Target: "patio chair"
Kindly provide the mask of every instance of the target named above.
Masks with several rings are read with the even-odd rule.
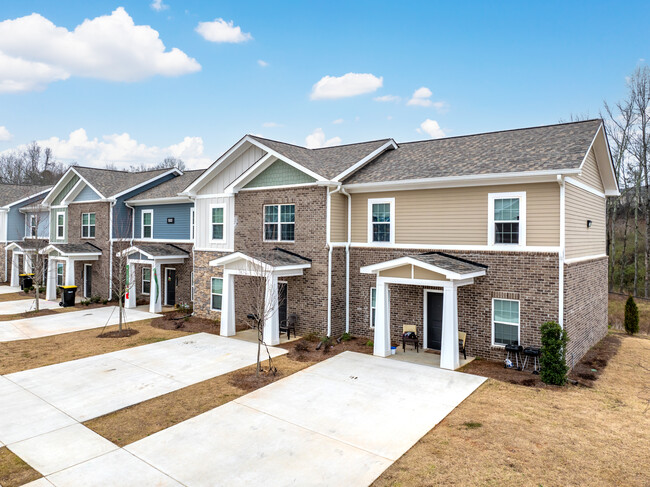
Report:
[[[465,332],[459,332],[458,334],[458,338],[460,350],[463,354],[465,360],[467,359],[466,350],[467,333]]]
[[[403,350],[405,352],[407,343],[414,345],[417,354],[419,351],[419,339],[417,335],[417,325],[404,325],[403,328],[402,340]]]
[[[296,313],[290,313],[287,320],[283,320],[280,324],[280,334],[286,331],[287,335],[287,339],[291,339],[289,338],[292,331],[295,339],[296,335],[296,326],[298,318]]]

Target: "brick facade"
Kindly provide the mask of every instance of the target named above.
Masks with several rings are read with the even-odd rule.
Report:
[[[564,282],[564,324],[570,340],[568,345],[567,356],[567,361],[570,367],[577,363],[588,350],[607,334],[608,326],[608,263],[607,256],[597,259],[565,265]]]

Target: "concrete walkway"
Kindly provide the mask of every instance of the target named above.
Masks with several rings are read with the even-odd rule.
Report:
[[[35,310],[35,299],[22,299],[20,300],[0,302],[0,315],[11,315]],[[59,308],[59,303],[42,299],[39,299],[39,307],[41,310],[48,309],[55,309]]]
[[[129,445],[119,452],[111,452],[47,477],[56,486],[76,486],[87,485],[120,486],[143,485],[148,482],[129,480],[131,470],[136,477],[145,470],[163,485],[207,486],[222,485],[316,486],[329,485],[368,485],[479,386],[485,379],[481,377],[349,352],[341,354],[217,408]]]
[[[0,294],[16,293],[21,291],[21,287],[14,287],[5,285],[1,285],[3,286],[0,286]]]
[[[103,307],[31,318],[0,322],[0,342],[29,339],[103,327],[107,324],[113,325],[118,323],[118,308],[114,306]],[[154,318],[160,316],[140,309],[128,309],[126,313],[126,322],[131,322]],[[4,303],[0,303],[0,308]]]
[[[0,442],[42,474],[59,478],[47,478],[55,485],[105,485],[99,476],[92,475],[94,459],[102,458],[101,465],[114,465],[110,480],[116,485],[179,485],[167,476],[141,461],[79,423],[228,372],[253,364],[256,357],[256,345],[209,334],[201,333],[157,343],[16,373],[0,377]],[[79,467],[83,480],[65,470],[75,465]],[[286,350],[270,347],[272,357],[285,354]]]

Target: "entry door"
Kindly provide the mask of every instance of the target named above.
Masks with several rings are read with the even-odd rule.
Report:
[[[171,269],[167,268],[166,271],[166,305],[172,306],[176,304],[175,299],[176,277],[175,273],[175,269]]]
[[[427,330],[427,348],[435,350],[441,350],[442,319],[443,307],[443,294],[436,292],[427,292],[426,295],[426,314],[427,320],[426,324]]]
[[[92,296],[92,264],[84,264],[84,297],[89,298]]]
[[[287,320],[287,302],[288,284],[285,282],[278,282],[278,318],[280,324]]]

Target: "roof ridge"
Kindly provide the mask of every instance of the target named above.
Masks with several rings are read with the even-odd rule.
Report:
[[[302,259],[307,261],[312,262],[312,259],[303,256],[294,252],[278,247],[275,247],[271,250],[276,250]]]
[[[483,264],[456,256],[448,254],[443,252],[438,251],[434,251],[432,252],[428,252],[420,255],[430,255],[434,254],[450,258],[469,264],[486,268],[487,270],[488,266],[484,264]]]
[[[117,173],[130,174],[137,174],[149,172],[162,171],[176,169],[180,171],[180,169],[173,167],[168,168],[152,169],[145,170],[132,172],[127,170],[123,170],[104,168],[98,168],[87,166],[77,165],[73,165],[72,168],[77,168],[95,170],[113,172]]]
[[[354,145],[358,145],[365,144],[382,141],[387,141],[392,140],[392,137],[388,137],[382,138],[359,142],[355,142],[344,144],[340,144],[332,146],[313,148],[313,149],[295,144],[282,141],[274,139],[267,138],[255,135],[247,134],[250,136],[259,139],[278,143],[291,146],[310,151],[316,151],[324,149],[329,149]]]
[[[267,138],[251,134],[246,134],[249,136],[254,138],[272,142],[274,142],[282,144],[291,146],[302,149],[310,151],[314,149],[310,149],[306,147],[295,144],[282,141],[274,139]]]

